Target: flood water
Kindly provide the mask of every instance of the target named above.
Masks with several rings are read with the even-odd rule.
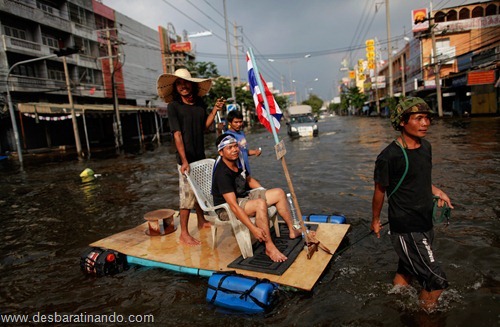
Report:
[[[441,224],[436,226],[435,252],[450,281],[450,288],[444,292],[438,310],[430,314],[421,312],[416,305],[418,285],[408,291],[394,290],[391,283],[398,262],[385,228],[380,239],[367,235],[370,226],[374,160],[379,153],[396,135],[386,118],[331,117],[319,122],[320,136],[313,139],[290,140],[283,127],[279,137],[285,140],[287,152],[286,159],[302,213],[342,213],[352,227],[346,238],[352,243],[362,240],[335,257],[312,292],[280,291],[278,304],[268,313],[260,315],[229,314],[205,303],[207,279],[163,270],[134,266],[118,275],[99,278],[88,277],[79,270],[80,255],[90,243],[143,223],[143,213],[162,208],[178,209],[178,181],[172,145],[168,143],[139,155],[125,154],[104,159],[96,155],[89,161],[51,159],[42,161],[25,158],[25,171],[20,173],[13,162],[0,162],[0,241],[0,314],[113,314],[130,315],[153,314],[155,323],[167,326],[438,326],[500,326],[500,118],[447,119],[434,121],[427,138],[433,145],[433,182],[449,195],[455,207],[448,228]],[[288,188],[283,170],[273,151],[274,139],[266,130],[260,129],[246,133],[251,147],[263,147],[262,157],[251,159],[253,173],[264,186]],[[78,175],[88,166],[101,176],[93,181],[84,183]],[[209,135],[207,155],[214,157],[213,136]],[[383,220],[387,217],[385,206]]]

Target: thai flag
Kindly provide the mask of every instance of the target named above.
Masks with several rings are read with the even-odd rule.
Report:
[[[264,99],[261,91],[258,84],[253,66],[252,61],[248,52],[247,53],[247,61],[248,79],[254,102],[256,107],[256,111],[258,118],[262,125],[264,125],[268,131],[272,133],[271,125],[267,114],[263,111],[266,109]],[[280,120],[283,115],[279,107],[272,94],[269,90],[265,81],[260,73],[261,84],[263,85],[265,93],[269,107],[270,107],[268,111],[272,117],[274,126],[277,132],[279,131],[280,127]]]

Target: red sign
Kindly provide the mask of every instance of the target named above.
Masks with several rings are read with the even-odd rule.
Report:
[[[417,32],[422,31],[428,29],[430,23],[426,20],[427,16],[427,9],[425,8],[420,8],[422,9],[418,9],[412,10],[412,30],[413,32]]]
[[[488,71],[469,72],[468,77],[467,85],[474,85],[493,84],[495,81],[495,73],[494,69],[489,71]]]
[[[170,48],[171,52],[191,52],[192,49],[191,42],[180,42],[176,43],[172,43],[170,44]]]

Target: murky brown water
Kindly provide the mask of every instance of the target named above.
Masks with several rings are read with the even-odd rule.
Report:
[[[445,293],[438,312],[428,315],[417,310],[415,292],[399,292],[392,289],[391,283],[397,260],[386,234],[379,240],[369,236],[334,258],[312,293],[281,292],[278,305],[267,315],[250,316],[225,314],[204,302],[208,279],[136,266],[114,277],[92,278],[82,275],[79,265],[80,256],[89,243],[143,223],[143,213],[160,208],[177,208],[177,174],[171,146],[166,144],[156,150],[137,155],[124,155],[107,159],[96,156],[89,162],[67,161],[40,162],[26,159],[25,172],[20,173],[5,161],[0,163],[1,258],[0,265],[0,314],[68,313],[73,314],[153,314],[156,322],[163,325],[236,326],[274,325],[283,326],[499,326],[500,320],[500,118],[473,118],[468,120],[447,120],[435,122],[428,137],[433,144],[434,182],[449,194],[456,208],[453,212],[451,225],[447,228],[441,225],[436,228],[436,251],[452,285]],[[343,213],[352,227],[347,238],[352,242],[368,233],[371,216],[372,179],[374,160],[381,149],[396,136],[389,126],[388,120],[375,118],[335,117],[319,123],[320,138],[290,140],[283,130],[280,137],[286,140],[286,158],[302,213]],[[266,186],[287,187],[281,164],[274,159],[272,135],[261,129],[247,135],[250,145],[264,149],[261,158],[251,158],[254,175]],[[102,176],[93,182],[83,183],[78,174],[88,166]],[[208,156],[216,155],[212,146],[214,137],[210,135]]]

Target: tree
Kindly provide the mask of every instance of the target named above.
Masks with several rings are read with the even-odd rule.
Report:
[[[308,99],[302,102],[302,104],[306,105],[310,105],[312,109],[312,113],[316,116],[319,116],[319,112],[321,108],[323,105],[323,100],[316,95],[314,94],[310,94]]]
[[[192,77],[203,78],[212,78],[219,77],[219,73],[218,72],[217,67],[214,63],[210,62],[201,62],[189,61],[187,62],[186,63],[186,69],[188,69],[191,73]]]
[[[202,78],[212,78],[213,83],[209,93],[207,95],[205,101],[210,106],[216,102],[216,99],[221,97],[228,98],[231,96],[231,88],[230,79],[219,75],[216,65],[211,62],[187,62],[186,67],[191,73],[193,77]],[[236,100],[238,105],[245,108],[255,114],[255,106],[252,95],[248,88],[247,84],[236,85],[235,90]],[[275,96],[275,100],[283,111],[288,105],[288,98],[284,96]],[[253,119],[255,119],[254,114],[252,114]]]
[[[360,92],[360,90],[358,87],[354,86],[355,87],[350,87],[347,92],[348,93],[342,93],[341,96],[341,107],[343,111],[347,111],[349,108],[360,109],[367,100],[368,98],[369,97],[365,94]]]

